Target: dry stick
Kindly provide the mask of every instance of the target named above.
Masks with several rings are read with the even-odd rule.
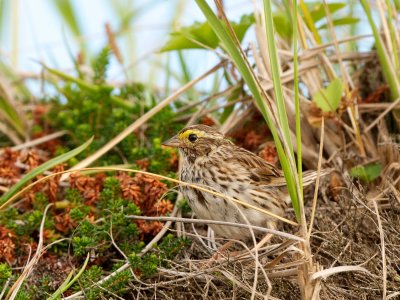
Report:
[[[3,289],[0,294],[0,300],[4,298],[3,297],[11,281],[11,278],[8,278],[3,287]]]
[[[202,224],[211,224],[229,226],[252,229],[257,230],[263,232],[269,233],[286,238],[302,242],[304,242],[304,239],[297,236],[276,230],[247,224],[229,222],[203,219],[196,219],[184,218],[172,217],[158,216],[156,217],[144,216],[128,215],[127,218],[131,219],[151,221],[158,221],[163,222],[167,221],[187,223]]]
[[[244,103],[252,101],[253,98],[250,96],[246,96],[241,98],[240,98],[226,103],[221,105],[217,105],[205,110],[202,108],[203,111],[200,110],[198,116],[195,117],[200,118],[209,114],[213,112],[222,108],[224,108],[236,105],[238,103]],[[189,119],[194,115],[192,114],[188,114],[178,118],[172,119],[177,122]]]
[[[323,44],[314,46],[314,47],[306,49],[306,50],[298,57],[302,59],[307,58],[310,56],[314,56],[315,54],[313,52],[333,46],[334,46],[334,42],[330,42]],[[349,42],[366,38],[370,38],[373,37],[373,34],[367,34],[363,35],[353,36],[336,41],[340,44]]]
[[[385,102],[383,103],[363,103],[359,105],[360,109],[361,110],[366,113],[371,112],[373,112],[386,109],[387,108],[394,103],[392,102]],[[400,108],[400,102],[394,107],[395,108]],[[399,101],[399,99],[395,100],[398,101]]]
[[[379,232],[380,234],[381,245],[382,265],[382,272],[383,288],[382,299],[384,300],[386,299],[387,291],[387,266],[386,261],[385,246],[384,233],[383,231],[381,219],[379,213],[377,202],[376,200],[372,200],[373,204],[377,218]]]
[[[363,131],[366,133],[372,129],[372,128],[378,124],[380,120],[384,117],[399,104],[400,104],[400,98],[390,104],[368,127]]]
[[[0,132],[2,132],[15,144],[21,144],[22,142],[22,141],[16,132],[7,126],[2,121],[0,124]],[[0,110],[0,118],[2,113]]]
[[[40,144],[57,138],[62,136],[68,133],[67,131],[63,130],[64,131],[59,131],[42,137],[32,140],[28,142],[11,147],[12,150],[17,151],[25,148],[29,148]],[[5,150],[0,150],[0,155],[3,151]]]
[[[181,113],[194,107],[205,102],[209,102],[211,100],[217,99],[222,97],[226,94],[227,94],[236,88],[238,87],[234,85],[220,92],[217,92],[210,96],[206,97],[206,98],[193,103],[189,103],[186,105],[176,110],[176,113]]]
[[[396,189],[394,185],[389,182],[389,187],[391,188],[392,192],[394,195],[399,204],[400,204],[400,192]]]
[[[366,269],[362,267],[358,266],[338,266],[340,267],[336,267],[323,270],[317,272],[311,275],[311,280],[321,279],[325,279],[330,276],[340,273],[345,272],[363,272],[367,274],[372,276],[372,274]]]
[[[139,256],[142,256],[150,250],[164,235],[172,224],[172,221],[168,221],[163,227],[159,233],[153,238],[139,254]],[[93,285],[99,286],[114,276],[130,267],[130,263],[128,262],[109,275],[105,277]],[[81,296],[83,294],[83,290],[64,298],[61,299],[63,300],[67,300],[74,299]],[[178,208],[176,205],[171,215],[176,215]]]
[[[138,119],[114,138],[105,145],[90,156],[83,160],[73,167],[72,166],[71,170],[75,170],[87,167],[115,146],[130,134],[146,122],[156,114],[162,109],[174,101],[180,95],[197,83],[203,79],[216,71],[228,61],[224,60],[206,72],[202,75],[194,79],[183,86],[174,93],[162,101],[157,105],[151,109],[145,114]],[[69,175],[64,175],[66,176],[62,176],[61,181],[66,179]]]
[[[321,166],[323,154],[324,136],[324,117],[322,117],[321,122],[321,131],[320,140],[319,157],[318,161],[317,170],[316,185],[313,198],[312,209],[310,223],[307,236],[307,240],[309,241],[311,234],[315,217],[316,209],[318,194],[318,190],[320,178]]]
[[[389,295],[388,295],[386,299],[388,300],[398,296],[400,295],[400,292],[395,292],[393,293]]]
[[[6,297],[6,300],[8,299],[12,300],[16,297],[19,290],[24,280],[29,276],[32,271],[33,267],[38,261],[39,260],[43,250],[43,244],[44,240],[43,236],[45,219],[46,219],[46,215],[48,210],[53,204],[48,204],[50,205],[47,205],[44,211],[42,220],[40,225],[39,236],[39,241],[38,243],[36,252],[32,258],[29,262],[25,267],[22,273],[17,280],[10,289]]]

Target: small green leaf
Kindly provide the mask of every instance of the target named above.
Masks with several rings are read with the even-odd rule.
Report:
[[[33,169],[27,174],[23,177],[3,195],[0,199],[0,210],[8,200],[13,196],[28,182],[34,178],[38,175],[51,168],[66,161],[75,156],[81,152],[88,147],[93,140],[93,137],[80,146],[68,152],[54,158]]]
[[[333,24],[334,27],[338,26],[342,26],[355,24],[359,22],[360,19],[358,18],[347,16],[349,17],[345,17],[332,20]],[[318,29],[327,29],[328,27],[328,23],[327,25],[326,23],[319,26]]]
[[[288,40],[292,38],[292,33],[293,35],[292,28],[292,21],[284,14],[280,12],[276,12],[278,13],[274,13],[273,18],[274,26],[277,33],[283,38]]]
[[[372,163],[370,164],[357,166],[352,168],[350,171],[350,176],[357,178],[365,182],[371,182],[380,176],[381,172],[383,168],[381,164],[379,163]]]
[[[246,33],[250,26],[254,24],[255,20],[253,13],[248,15],[243,15],[240,20],[239,23],[234,22],[230,22],[233,29],[236,35],[240,42],[242,41]]]
[[[197,23],[196,23],[188,27],[184,27],[179,31],[171,33],[171,38],[160,51],[161,52],[171,51],[175,50],[192,49],[202,49],[208,47],[214,49],[218,46],[219,42],[218,38],[208,23]]]
[[[318,92],[314,95],[313,100],[317,106],[318,107],[323,111],[326,112],[334,112],[339,106],[343,91],[343,86],[341,81],[338,77],[330,83],[326,89],[323,89]]]
[[[190,26],[184,27],[180,30],[176,32],[171,33],[171,38],[160,51],[161,52],[171,51],[175,50],[194,49],[204,49],[209,48],[213,49],[217,48],[220,42],[219,39],[212,28],[209,22],[201,23],[197,22]],[[243,15],[238,23],[230,22],[233,29],[240,42],[244,38],[245,34],[250,26],[254,23],[254,15]]]
[[[307,6],[310,12],[310,14],[314,22],[315,23],[322,19],[326,17],[326,11],[324,5],[321,1],[316,1],[318,2],[310,2],[306,3]],[[337,11],[338,11],[346,7],[346,3],[340,2],[335,2],[327,4],[328,8],[329,11],[331,15]]]

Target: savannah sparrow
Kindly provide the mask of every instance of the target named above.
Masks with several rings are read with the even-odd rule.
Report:
[[[287,192],[286,183],[282,172],[255,154],[235,145],[222,134],[213,128],[203,125],[195,125],[184,128],[177,135],[162,143],[166,146],[178,148],[183,160],[180,170],[180,180],[189,183],[194,183],[260,208],[267,210],[277,215],[282,216],[290,199]],[[190,187],[181,185],[180,190],[188,201],[190,206],[198,218],[210,220],[218,220],[245,224],[249,223],[256,226],[267,227],[274,227],[275,220],[264,213],[243,205],[237,204],[230,201]],[[215,225],[210,225],[216,234],[222,237],[243,240],[250,238],[248,229],[231,226]],[[248,220],[244,220],[243,214]]]

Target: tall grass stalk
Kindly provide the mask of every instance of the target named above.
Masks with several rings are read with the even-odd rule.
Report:
[[[282,131],[282,135],[281,137],[288,146],[285,150],[285,159],[294,163],[290,164],[291,170],[291,174],[285,175],[289,191],[292,190],[291,197],[292,204],[298,220],[304,223],[305,221],[302,211],[303,210],[302,206],[299,202],[300,194],[300,187],[295,175],[297,172],[294,161],[294,154],[286,108],[285,101],[282,90],[281,76],[279,60],[275,39],[271,0],[264,0],[264,14],[266,31],[266,35],[270,61],[276,103],[278,112],[279,121],[278,126]],[[288,177],[292,177],[290,181],[288,181]],[[294,186],[289,187],[289,183]]]
[[[298,60],[297,42],[298,26],[298,9],[297,0],[293,0],[293,19],[292,17],[293,25],[293,60],[294,82],[294,96],[295,104],[296,126],[296,136],[297,158],[297,164],[298,180],[300,189],[299,200],[302,206],[303,200],[303,195],[302,172],[302,151],[301,128],[300,108],[299,87]]]

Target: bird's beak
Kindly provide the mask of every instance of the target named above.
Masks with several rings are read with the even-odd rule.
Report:
[[[179,147],[180,143],[180,142],[177,136],[176,135],[171,138],[163,142],[162,145],[177,148],[175,147]]]

